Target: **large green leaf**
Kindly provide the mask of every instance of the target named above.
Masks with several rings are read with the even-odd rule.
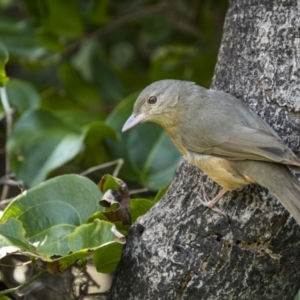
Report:
[[[7,148],[13,160],[13,169],[19,179],[25,182],[28,186],[33,186],[45,180],[49,172],[59,167],[72,159],[81,152],[79,159],[84,165],[89,167],[98,163],[102,163],[107,157],[106,151],[102,143],[102,139],[109,138],[116,139],[115,131],[109,126],[103,122],[94,122],[83,128],[72,126],[48,111],[42,110],[34,110],[23,114],[20,119],[16,122],[11,136],[8,141]]]
[[[105,118],[103,114],[103,113],[96,111],[91,111],[80,109],[59,109],[59,105],[56,105],[57,108],[53,107],[52,113],[59,118],[64,120],[66,123],[75,124],[76,124],[76,127],[85,128],[83,127],[89,126],[91,122],[92,123],[106,119]]]
[[[114,271],[120,259],[121,251],[125,238],[119,232],[117,237],[116,234],[116,230],[113,224],[106,221],[96,220],[89,224],[84,224],[76,228],[69,236],[69,240],[68,244],[70,249],[73,253],[64,257],[59,259],[59,269],[62,271],[79,259],[83,260],[86,256],[90,255],[94,252],[93,256],[95,262],[95,256],[96,254],[98,264],[107,268],[103,268],[98,272],[108,273]],[[101,252],[109,253],[108,257],[98,254],[99,249]],[[114,248],[121,249],[115,252]],[[111,263],[113,260],[114,264]]]
[[[155,190],[166,186],[171,180],[172,176],[181,156],[175,147],[171,142],[162,128],[155,124],[141,124],[136,126],[125,133],[121,133],[121,129],[126,120],[132,112],[134,102],[136,98],[137,94],[133,94],[121,102],[116,108],[108,117],[106,122],[116,130],[119,134],[121,139],[120,144],[112,141],[108,142],[109,149],[111,154],[114,159],[122,157],[125,161],[124,167],[121,170],[120,177],[131,180],[136,180],[148,187]]]
[[[98,272],[105,273],[110,273],[115,271],[120,260],[123,247],[123,245],[119,243],[115,242],[114,242],[107,245],[96,250],[93,256],[93,261],[96,267]]]
[[[14,107],[21,113],[25,112],[26,110],[38,108],[39,104],[39,98],[38,94],[32,85],[24,81],[16,79],[11,79],[6,86],[7,90],[8,99],[12,107],[13,106]]]
[[[111,1],[107,0],[102,0],[100,1],[92,1],[92,5],[90,5],[90,8],[87,14],[87,17],[90,22],[94,24],[101,25],[102,25],[108,22],[110,18],[108,14],[109,2]]]
[[[100,245],[104,245],[112,242],[118,240],[112,230],[114,225],[112,223],[105,221],[96,219],[93,223],[84,224],[76,228],[74,232],[70,234],[68,244],[71,251],[74,252],[78,251],[82,249],[95,249]]]
[[[77,1],[69,0],[63,0],[65,1],[57,0],[46,0],[47,9],[47,13],[42,23],[43,27],[51,32],[54,32],[55,34],[73,38],[78,37],[83,33],[83,28],[80,13],[79,6]]]
[[[83,134],[85,137],[84,141],[85,147],[84,151],[79,155],[78,159],[84,167],[91,167],[102,163],[108,160],[108,154],[103,142],[104,139],[108,139],[117,140],[116,132],[110,126],[103,122],[99,121],[97,122],[93,122],[86,126]]]
[[[96,86],[84,80],[80,73],[69,63],[68,63],[61,66],[59,73],[61,79],[64,85],[65,90],[70,98],[80,104],[84,107],[92,107],[98,105],[100,102],[100,95],[98,90]]]
[[[43,181],[49,172],[60,166],[71,159],[78,154],[83,144],[84,136],[80,131],[59,119],[47,111],[39,110],[34,110],[24,114],[16,123],[11,136],[8,141],[7,147],[13,160],[13,166],[18,178],[22,180],[31,187]]]
[[[76,175],[65,175],[47,181],[29,190],[24,192],[13,201],[5,210],[0,220],[0,222],[8,222],[9,218],[13,218],[21,222],[26,233],[25,237],[32,245],[36,247],[36,253],[47,259],[54,255],[66,255],[72,250],[74,251],[81,250],[75,240],[69,245],[69,235],[79,226],[87,222],[88,218],[94,213],[102,208],[98,204],[99,199],[101,199],[102,195],[98,187],[93,182],[86,178]],[[19,241],[11,244],[19,246],[23,250],[29,250],[19,243],[24,243],[24,232],[18,223],[19,228],[16,234]],[[3,227],[10,223],[4,223],[0,228],[0,235],[3,234]]]
[[[104,49],[102,44],[95,40],[91,40],[83,43],[77,54],[73,56],[72,62],[73,66],[80,72],[83,78],[89,82],[91,82],[99,87],[101,98],[110,103],[113,101],[116,102],[122,99],[124,91],[120,80],[113,71],[111,67],[108,63],[106,55],[104,53]]]
[[[35,29],[26,23],[22,21],[18,22],[6,19],[1,16],[0,23],[0,32],[1,40],[6,47],[11,57],[14,58],[16,57],[21,58],[27,61],[40,57],[46,53],[46,49],[40,45],[37,38],[35,33]]]

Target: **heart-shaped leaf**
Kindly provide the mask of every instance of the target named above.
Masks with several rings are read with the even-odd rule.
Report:
[[[29,24],[29,22],[19,21],[17,23],[15,19],[11,20],[7,18],[1,18],[0,23],[0,31],[1,41],[5,46],[11,58],[13,59],[17,57],[20,64],[22,58],[22,62],[28,62],[35,63],[31,60],[34,58],[39,58],[47,52],[45,48],[39,44],[36,34],[36,29]]]
[[[7,148],[13,160],[13,169],[19,179],[25,182],[28,186],[33,186],[43,181],[49,172],[59,167],[75,157],[83,148],[86,141],[87,156],[91,155],[90,152],[94,153],[98,150],[104,152],[104,148],[101,144],[101,140],[108,137],[115,138],[115,133],[109,126],[102,122],[95,122],[82,129],[66,123],[48,111],[39,109],[24,113],[14,126],[13,132],[7,143]],[[84,154],[83,152],[80,160],[83,160]],[[99,135],[95,138],[96,131]],[[104,154],[100,157],[103,159]]]
[[[24,81],[16,79],[11,79],[8,83],[6,87],[7,89],[7,94],[10,104],[14,107],[21,113],[25,112],[26,110],[38,108],[39,104],[39,97],[37,91],[28,83]]]
[[[71,265],[78,259],[83,260],[86,256],[91,254],[95,255],[99,248],[103,251],[108,251],[105,249],[111,249],[111,245],[118,245],[119,248],[122,249],[125,239],[123,235],[118,232],[116,236],[116,231],[115,226],[111,223],[96,219],[92,223],[88,224],[84,224],[76,228],[69,236],[68,244],[70,249],[73,253],[59,259],[59,269],[61,272]],[[109,259],[113,260],[117,263],[113,266],[115,268],[120,259],[120,253],[110,252]],[[106,257],[100,257],[99,260],[99,264],[107,264]],[[99,256],[97,253],[97,258]]]
[[[98,202],[102,195],[98,187],[93,182],[86,178],[76,175],[64,175],[47,181],[29,190],[24,192],[13,201],[5,210],[0,220],[1,223],[6,222],[10,218],[14,218],[21,222],[26,233],[26,239],[36,248],[36,252],[44,258],[47,259],[54,255],[67,255],[71,250],[68,244],[68,237],[77,227],[85,223],[92,214],[101,209]],[[24,242],[21,238],[19,242]]]
[[[114,242],[100,248],[95,251],[93,257],[93,261],[95,265],[98,272],[105,273],[110,273],[115,271],[120,260],[123,247],[123,245],[119,243],[115,242]]]
[[[58,0],[45,0],[46,7],[47,13],[43,19],[42,18],[42,23],[43,27],[49,31],[61,36],[70,37],[74,38],[75,37],[79,37],[83,32],[82,22],[81,19],[79,5],[76,1],[70,0],[66,0],[62,1]],[[66,16],[66,11],[68,15]]]
[[[18,179],[23,180],[28,186],[33,186],[43,181],[46,177],[49,171],[55,169],[74,157],[81,149],[83,141],[83,137],[80,131],[65,123],[47,111],[39,110],[26,112],[16,123],[11,136],[8,141],[7,147],[13,160],[13,168],[16,173]]]

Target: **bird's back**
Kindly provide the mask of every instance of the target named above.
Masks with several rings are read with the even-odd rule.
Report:
[[[240,100],[222,91],[208,90],[195,85],[188,97],[182,95],[182,101],[178,101],[183,115],[179,118],[177,129],[175,134],[180,136],[183,147],[189,151],[201,154],[211,155],[231,160],[256,160],[269,161],[286,164],[297,169],[300,167],[300,161],[291,150],[287,148],[276,133],[266,122],[253,112]]]

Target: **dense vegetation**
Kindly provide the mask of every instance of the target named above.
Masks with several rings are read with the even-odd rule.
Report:
[[[120,129],[131,112],[133,103],[140,90],[153,81],[168,78],[195,81],[201,85],[209,87],[221,38],[224,15],[227,7],[227,1],[179,1],[55,0],[1,0],[0,36],[1,40],[1,110],[3,141],[7,152],[2,155],[4,164],[2,183],[16,185],[22,188],[33,188],[21,195],[7,207],[1,220],[0,233],[1,257],[5,256],[7,247],[13,246],[36,260],[48,261],[47,270],[53,273],[61,272],[94,251],[94,262],[100,272],[111,272],[118,262],[111,255],[119,256],[124,239],[114,228],[125,235],[129,224],[152,206],[154,202],[140,198],[129,203],[129,189],[145,188],[154,192],[165,187],[170,181],[180,156],[160,127],[150,124],[141,125],[121,135]],[[122,181],[108,175],[103,178],[99,189],[96,184],[105,173],[114,173],[115,163],[119,165],[123,164],[116,174]],[[6,185],[2,192],[2,200],[14,194]],[[115,191],[112,202],[104,197],[111,190]],[[90,179],[65,174],[88,174]],[[91,174],[85,171],[93,167]],[[102,206],[97,204],[103,197]],[[160,192],[157,201],[164,192]],[[129,206],[132,212],[128,216]],[[86,240],[79,237],[88,236]]]

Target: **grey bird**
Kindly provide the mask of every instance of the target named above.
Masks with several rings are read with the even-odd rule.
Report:
[[[127,130],[139,123],[150,121],[161,125],[175,145],[191,164],[196,166],[209,176],[223,188],[215,198],[210,201],[202,201],[206,206],[211,207],[228,191],[238,189],[250,184],[258,184],[268,189],[282,204],[300,225],[300,184],[287,167],[300,172],[300,160],[282,141],[273,129],[262,119],[248,108],[242,101],[227,93],[220,91],[206,89],[192,82],[176,80],[161,80],[151,84],[140,93],[134,105],[133,113],[124,125],[122,131]]]

